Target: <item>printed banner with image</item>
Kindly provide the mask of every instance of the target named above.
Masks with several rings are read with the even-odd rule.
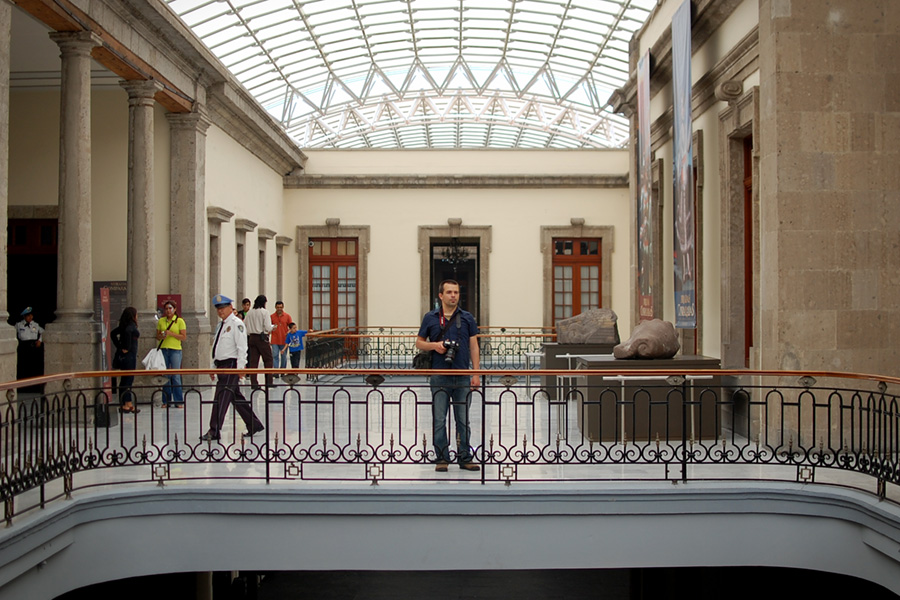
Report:
[[[674,285],[676,320],[676,327],[687,329],[696,328],[695,277],[695,242],[694,175],[692,155],[691,74],[691,0],[685,0],[673,16],[672,27],[673,82],[674,92],[674,163],[673,168],[674,190]]]
[[[637,237],[638,242],[637,259],[639,294],[639,320],[649,320],[654,318],[653,298],[654,294],[654,269],[653,258],[655,254],[653,239],[652,190],[650,116],[650,54],[649,50],[639,59],[637,77],[637,148],[638,172]]]

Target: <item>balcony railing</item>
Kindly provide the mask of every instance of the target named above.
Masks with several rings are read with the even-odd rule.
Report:
[[[338,367],[372,369],[397,369],[408,368],[416,352],[415,343],[417,329],[408,327],[380,327],[362,330],[357,328],[332,330],[312,333],[307,337],[307,366],[313,368],[334,368]],[[479,340],[482,368],[493,370],[517,370],[537,366],[528,364],[528,356],[538,353],[544,343],[556,340],[556,334],[539,328],[494,327],[481,329]]]
[[[310,369],[292,372],[267,392],[243,390],[266,429],[252,438],[243,438],[241,420],[230,410],[220,441],[201,441],[214,403],[210,371],[184,370],[186,409],[161,407],[161,372],[133,371],[140,414],[120,414],[107,379],[124,372],[59,375],[2,385],[11,400],[0,408],[0,492],[6,521],[91,486],[146,482],[164,485],[187,480],[253,480],[274,485],[294,481],[357,481],[361,482],[454,480],[490,484],[530,481],[574,485],[582,481],[736,479],[766,479],[853,486],[893,500],[900,480],[900,411],[896,394],[888,392],[900,379],[849,374],[748,371],[483,371],[482,385],[468,394],[474,456],[483,469],[477,474],[451,468],[450,473],[434,473],[430,390],[423,371]],[[48,393],[37,396],[11,394],[18,386],[44,381]],[[113,417],[110,426],[99,425],[106,410]],[[261,377],[267,370],[249,370]]]

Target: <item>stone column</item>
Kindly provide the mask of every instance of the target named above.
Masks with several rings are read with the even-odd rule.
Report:
[[[155,317],[156,311],[154,209],[154,96],[162,87],[160,83],[152,80],[121,81],[120,84],[128,93],[129,111],[129,134],[127,229],[127,302],[138,310],[138,327],[143,333],[138,355],[143,356],[155,342],[153,332],[156,325]]]
[[[207,239],[206,226],[207,216],[205,204],[205,162],[206,132],[210,123],[203,110],[190,113],[166,115],[170,126],[170,290],[181,294],[182,302],[180,313],[187,326],[188,338],[183,345],[183,368],[205,368],[209,367],[210,342],[210,322],[207,310],[209,306],[206,283],[207,266],[206,249]]]
[[[7,245],[8,198],[9,128],[9,112],[10,108],[9,97],[11,14],[11,5],[5,2],[0,2],[0,246],[4,249],[0,254],[0,297],[7,298],[7,255],[5,250]],[[6,324],[8,313],[0,308],[0,381],[10,381],[16,378],[16,338],[14,329]]]
[[[99,326],[93,322],[92,239],[91,214],[91,50],[102,43],[97,35],[87,32],[65,32],[49,34],[61,49],[61,106],[60,127],[58,303],[55,322],[48,325],[45,337],[46,342],[45,361],[47,373],[90,370],[95,367],[95,345],[98,341]]]

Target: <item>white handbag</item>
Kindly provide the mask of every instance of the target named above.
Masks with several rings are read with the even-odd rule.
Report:
[[[155,348],[149,351],[142,361],[146,369],[151,370],[165,370],[166,368],[165,360],[161,349]]]
[[[161,339],[157,347],[149,351],[142,361],[143,364],[147,370],[166,370],[166,366],[165,359],[161,347],[164,340]],[[168,331],[176,321],[173,320],[165,330]]]

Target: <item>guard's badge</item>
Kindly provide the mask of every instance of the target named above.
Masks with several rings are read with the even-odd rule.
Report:
[[[239,332],[242,333],[244,332],[244,328],[243,325],[238,324],[237,327]]]
[[[228,326],[226,329],[226,333],[230,332],[231,330],[231,326]]]

